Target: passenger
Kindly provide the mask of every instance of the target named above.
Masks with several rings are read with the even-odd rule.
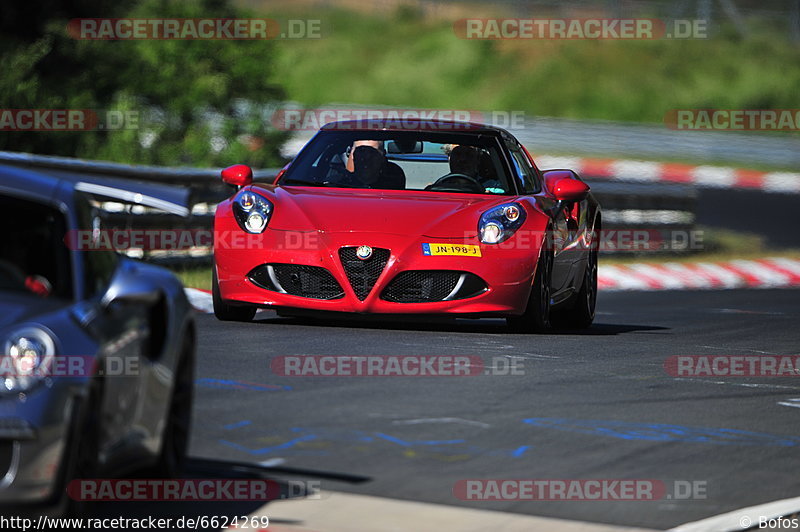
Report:
[[[380,189],[404,189],[406,180],[404,172],[398,165],[387,160],[383,148],[383,142],[372,140],[359,140],[354,142],[348,151],[348,155],[345,167],[348,173],[346,180],[347,186]]]
[[[385,154],[383,142],[375,140],[357,140],[349,147],[347,154],[347,158],[345,166],[348,172],[353,173],[355,170],[354,154],[356,149],[361,146],[368,146],[373,148],[378,151],[383,155]]]

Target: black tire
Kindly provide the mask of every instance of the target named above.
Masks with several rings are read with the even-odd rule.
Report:
[[[84,400],[72,443],[74,446],[71,463],[66,464],[68,470],[63,481],[63,492],[58,495],[64,498],[63,513],[69,517],[82,517],[91,513],[93,506],[93,502],[72,499],[67,493],[67,489],[71,480],[90,479],[99,478],[101,472],[99,467],[100,457],[100,441],[102,437],[103,420],[102,413],[104,382],[101,377],[94,377],[88,394]]]
[[[527,333],[548,333],[552,328],[550,320],[550,305],[551,282],[553,259],[553,253],[549,246],[545,245],[542,249],[537,266],[533,284],[524,315],[506,318],[507,323],[512,332]]]
[[[561,328],[572,329],[585,329],[590,327],[594,321],[597,293],[598,271],[598,251],[594,249],[589,252],[587,263],[581,288],[570,307],[565,309],[561,309],[553,314],[553,323]]]
[[[232,306],[225,302],[220,296],[216,269],[212,267],[212,298],[214,313],[217,319],[221,321],[239,321],[246,322],[252,320],[256,312],[256,308],[252,306]]]
[[[175,374],[175,380],[162,441],[161,450],[155,473],[162,478],[179,478],[184,470],[187,458],[191,424],[192,407],[194,392],[194,352],[193,339],[188,335],[184,342]]]

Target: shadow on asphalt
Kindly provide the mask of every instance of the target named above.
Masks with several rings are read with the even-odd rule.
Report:
[[[338,313],[289,316],[277,316],[272,310],[256,314],[255,322],[267,325],[282,325],[387,330],[449,332],[480,334],[525,335],[510,332],[503,319],[494,318],[476,319],[460,319],[438,316],[401,316],[347,315]],[[648,325],[595,323],[589,329],[575,330],[564,328],[555,329],[551,334],[562,335],[597,336],[615,335],[636,332],[670,331],[668,327]]]
[[[553,334],[562,335],[595,336],[599,336],[614,335],[637,332],[644,332],[667,331],[672,330],[668,327],[644,325],[620,324],[595,323],[588,329],[579,330],[561,329],[554,330]]]

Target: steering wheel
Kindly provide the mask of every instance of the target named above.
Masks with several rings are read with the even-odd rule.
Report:
[[[437,181],[425,188],[425,190],[452,192],[465,192],[464,187],[458,187],[455,183],[447,185],[447,181],[452,181],[461,180],[466,181],[467,188],[466,192],[479,193],[484,193],[485,187],[476,179],[467,175],[459,173],[450,173],[438,179]]]

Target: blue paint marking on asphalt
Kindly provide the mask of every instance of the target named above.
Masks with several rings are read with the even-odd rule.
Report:
[[[244,420],[246,421],[241,421],[239,422],[226,425],[223,426],[223,429],[227,430],[231,430],[242,427],[250,425],[252,422],[248,420]]]
[[[232,380],[205,378],[195,380],[198,386],[213,388],[228,388],[244,390],[263,391],[281,391],[292,390],[291,386],[283,385],[263,384]]]
[[[532,446],[524,445],[516,449],[511,452],[511,456],[515,458],[522,456],[528,449],[532,448]]]
[[[439,440],[405,441],[398,438],[381,433],[375,433],[375,435],[388,441],[390,441],[399,445],[407,447],[419,445],[429,446],[438,445],[447,445],[465,443],[464,439],[456,440]]]
[[[708,443],[719,445],[756,445],[790,447],[800,445],[800,437],[776,435],[735,429],[694,427],[666,424],[641,423],[601,420],[576,420],[564,418],[529,418],[522,422],[539,427],[586,434],[607,436],[627,440],[670,442]]]

